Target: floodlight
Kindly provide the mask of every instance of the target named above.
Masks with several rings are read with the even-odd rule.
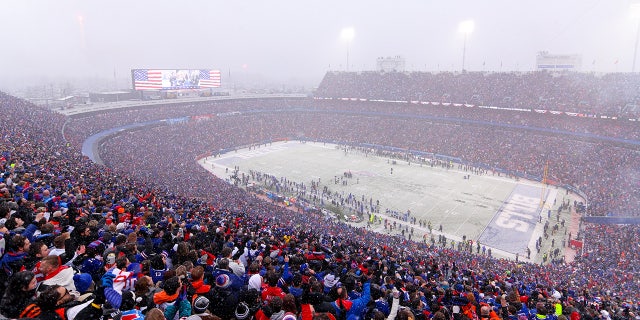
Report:
[[[354,28],[350,27],[346,28],[344,28],[341,32],[341,38],[346,41],[349,42],[355,37],[355,32]]]
[[[343,29],[342,29],[340,37],[342,38],[342,40],[346,41],[347,45],[346,66],[346,71],[349,71],[349,46],[351,41],[355,36],[355,31],[353,27],[348,27]]]
[[[466,34],[469,34],[473,32],[475,26],[475,22],[472,20],[465,20],[467,21],[462,21],[459,25],[459,32]]]

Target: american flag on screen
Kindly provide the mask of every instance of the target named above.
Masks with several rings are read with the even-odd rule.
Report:
[[[157,90],[162,89],[162,70],[157,70],[136,69],[133,71],[134,85],[135,90]]]
[[[199,87],[204,88],[215,88],[220,87],[221,83],[221,79],[220,72],[219,70],[200,70],[200,72]]]

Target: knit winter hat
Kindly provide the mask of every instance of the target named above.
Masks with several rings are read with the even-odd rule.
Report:
[[[229,287],[231,283],[231,280],[229,276],[225,274],[221,274],[216,277],[215,282],[216,286],[223,289]]]
[[[86,273],[78,273],[73,276],[74,283],[77,291],[83,294],[84,293],[89,289],[92,283],[92,279],[90,275]]]
[[[236,319],[240,320],[244,320],[249,318],[250,309],[249,309],[248,305],[244,302],[240,302],[237,306],[235,310],[235,315]]]
[[[193,304],[193,307],[194,313],[198,313],[198,314],[206,312],[209,306],[210,301],[205,297],[203,296],[198,296],[195,300]]]

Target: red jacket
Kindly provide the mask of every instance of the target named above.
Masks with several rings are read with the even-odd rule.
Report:
[[[580,318],[580,313],[574,310],[570,315],[570,320],[580,320],[581,316]]]
[[[312,311],[311,307],[313,307],[309,304],[302,304],[301,307],[301,312],[300,317],[301,315],[301,320],[312,320],[315,313],[315,311]],[[330,318],[328,319],[334,320],[336,319],[334,315],[332,313],[328,312],[325,314]],[[256,318],[256,320],[262,320],[257,318]]]
[[[285,294],[280,287],[274,287],[268,286],[267,289],[263,291],[261,297],[263,302],[267,302],[273,298],[273,297],[277,296],[281,298],[284,298]]]
[[[192,283],[191,284],[197,294],[204,294],[208,293],[211,289],[211,285],[206,285],[202,279],[196,281],[192,281]]]

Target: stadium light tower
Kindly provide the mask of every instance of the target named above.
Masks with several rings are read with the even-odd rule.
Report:
[[[76,17],[80,30],[81,41],[82,49],[85,49],[86,47],[86,39],[84,25],[85,19],[83,15],[80,14]]]
[[[342,40],[346,41],[347,45],[346,60],[346,71],[349,71],[349,49],[350,43],[353,39],[355,36],[355,32],[354,28],[350,27],[346,28],[344,28],[341,32],[341,36]]]
[[[635,1],[631,1],[630,8],[630,14],[637,24],[636,38],[635,41],[634,52],[633,57],[632,72],[635,72],[636,61],[639,41],[640,41],[640,0],[633,0]]]
[[[465,69],[466,47],[466,43],[468,35],[472,33],[474,29],[475,25],[474,21],[472,20],[465,20],[467,21],[462,21],[459,25],[459,32],[463,33],[464,37],[463,49],[462,64],[462,71],[466,70]]]

